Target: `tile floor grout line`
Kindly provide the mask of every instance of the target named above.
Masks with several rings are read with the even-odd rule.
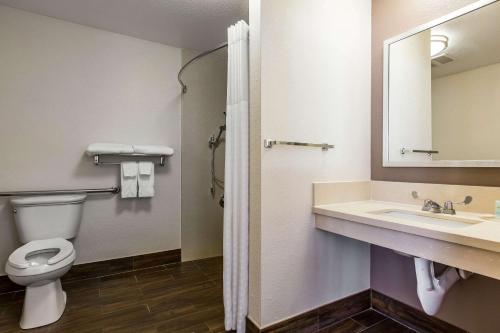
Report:
[[[86,277],[81,279],[77,279],[61,280],[62,284],[67,284],[81,282],[90,280],[95,279],[105,278],[107,277],[125,274],[128,274],[134,272],[139,272],[159,267],[169,268],[168,265],[172,265],[181,264],[179,263],[171,263],[169,264],[163,264],[147,267],[129,270],[121,271],[122,272],[113,273],[91,277]],[[23,291],[21,290],[17,290],[19,291]],[[18,292],[14,291],[12,292]]]
[[[372,328],[377,325],[380,324],[385,321],[389,320],[390,319],[386,318],[376,324],[373,325],[369,327],[365,327],[360,331],[358,332],[360,333],[364,332],[369,329]]]
[[[375,325],[384,320],[385,320],[385,318],[382,320],[370,326],[367,326],[358,321],[351,317],[350,317],[346,319],[349,319],[362,326],[363,328],[364,329],[369,328]]]
[[[18,289],[20,290],[11,291],[3,293],[0,293],[0,296],[11,294],[12,294],[12,299],[13,297],[13,296],[15,293],[25,291],[22,289]]]
[[[348,318],[359,324],[367,329],[372,327],[378,324],[387,319],[393,319],[373,309],[366,309]],[[353,318],[353,317],[365,312],[367,311],[373,311],[383,316],[384,318],[381,320],[373,324],[368,326]]]
[[[389,319],[390,319],[407,328],[414,332],[419,333],[417,330],[412,328],[396,319],[381,312],[375,309],[372,309],[376,312],[384,316]]]

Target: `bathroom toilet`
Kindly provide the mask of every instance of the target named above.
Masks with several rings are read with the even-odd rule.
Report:
[[[54,196],[24,197],[11,200],[19,237],[24,245],[15,250],[9,257],[5,267],[6,272],[11,280],[15,283],[26,287],[23,309],[20,325],[22,329],[28,329],[46,325],[57,321],[64,311],[66,303],[66,295],[61,286],[60,278],[69,271],[74,262],[76,255],[73,245],[68,239],[73,239],[77,234],[81,220],[83,205],[87,195],[58,195]]]

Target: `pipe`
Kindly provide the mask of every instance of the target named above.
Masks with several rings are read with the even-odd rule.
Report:
[[[447,267],[445,271],[438,277],[435,276],[434,268],[434,264],[432,261],[422,258],[414,258],[417,281],[417,293],[423,309],[428,315],[435,315],[439,310],[446,294],[451,288],[460,278],[456,268],[452,267]]]

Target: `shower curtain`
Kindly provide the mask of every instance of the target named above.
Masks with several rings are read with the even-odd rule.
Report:
[[[249,113],[248,90],[249,71],[248,46],[248,26],[244,21],[240,21],[234,25],[228,28],[228,66],[226,124],[225,178],[224,233],[223,256],[224,260],[223,283],[225,318],[225,329],[245,333],[245,321],[248,305],[248,205],[249,159]]]

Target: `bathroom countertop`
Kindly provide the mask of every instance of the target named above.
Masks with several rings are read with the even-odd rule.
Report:
[[[490,251],[500,252],[500,219],[496,220],[492,215],[477,213],[459,212],[455,215],[430,213],[422,211],[420,206],[390,202],[367,200],[342,203],[319,205],[313,207],[313,213],[329,217],[356,222],[362,224],[411,234]],[[387,211],[402,211],[411,212],[421,216],[425,216],[460,222],[467,222],[471,224],[461,227],[454,227],[430,224],[382,214]]]

